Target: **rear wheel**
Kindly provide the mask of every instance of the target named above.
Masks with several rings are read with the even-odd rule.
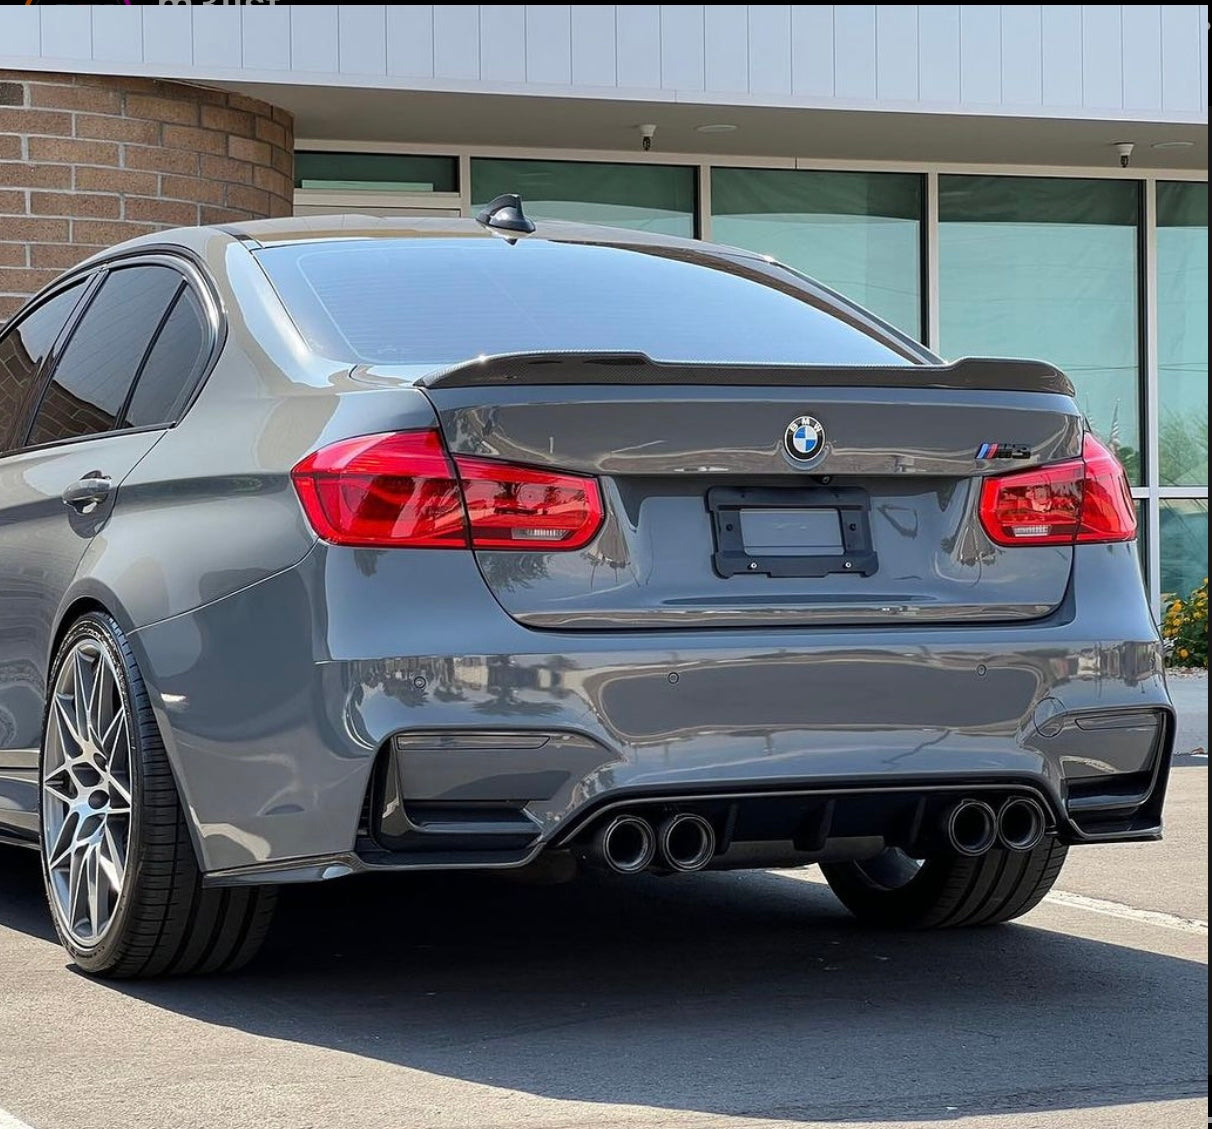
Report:
[[[1036,906],[1053,886],[1067,855],[1067,847],[1054,839],[1045,839],[1030,851],[1010,851],[996,846],[977,858],[950,854],[917,861],[898,849],[890,849],[869,860],[820,864],[832,891],[855,916],[868,923],[901,928],[932,928],[997,924],[1020,916]]]
[[[81,969],[100,976],[136,977],[236,969],[253,957],[268,929],[276,894],[269,888],[204,889],[173,779],[144,685],[125,637],[110,616],[90,612],[72,625],[60,647],[52,670],[40,765],[43,871],[51,910],[61,942]]]

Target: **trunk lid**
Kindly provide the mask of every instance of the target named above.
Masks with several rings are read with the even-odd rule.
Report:
[[[563,552],[493,550],[476,553],[485,580],[507,613],[535,629],[585,630],[919,623],[988,623],[1038,618],[1058,607],[1067,589],[1074,551],[1069,545],[999,547],[985,535],[977,513],[981,477],[1079,456],[1083,424],[1065,376],[1040,362],[967,360],[953,364],[867,368],[662,364],[637,355],[536,355],[485,358],[420,380],[435,407],[448,448],[456,453],[595,475],[601,486],[606,516],[599,535],[584,550]]]

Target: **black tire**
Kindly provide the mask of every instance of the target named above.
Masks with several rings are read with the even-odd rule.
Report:
[[[118,624],[108,615],[91,611],[72,624],[57,651],[50,678],[39,779],[44,779],[50,712],[60,669],[77,644],[87,639],[103,648],[112,663],[130,744],[130,828],[124,879],[108,926],[94,945],[83,945],[69,934],[52,890],[48,866],[49,846],[43,841],[42,869],[55,926],[63,945],[79,968],[97,977],[134,978],[232,971],[244,965],[256,954],[269,928],[277,894],[273,887],[205,888],[159,730],[130,646]]]
[[[919,865],[898,850],[889,850],[869,861],[824,863],[820,866],[833,892],[854,916],[865,922],[886,927],[923,929],[1000,924],[1022,915],[1036,906],[1052,887],[1064,863],[1068,847],[1048,837],[1031,851],[1016,852],[997,847],[976,858],[951,855],[927,858]]]

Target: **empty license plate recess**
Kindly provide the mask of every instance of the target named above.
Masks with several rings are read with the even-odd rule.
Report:
[[[713,487],[708,491],[706,502],[712,516],[715,544],[713,567],[722,578],[742,574],[787,578],[824,576],[834,573],[872,575],[878,567],[870,536],[869,501],[866,491],[858,487],[764,488]]]

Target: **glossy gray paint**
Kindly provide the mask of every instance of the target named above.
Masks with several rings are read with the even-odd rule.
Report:
[[[607,524],[593,549],[583,553],[479,553],[483,574],[508,612],[533,627],[587,630],[636,627],[804,626],[827,623],[1006,621],[1039,617],[1059,605],[1069,581],[1072,552],[1068,547],[998,548],[975,522],[974,436],[1002,436],[1031,450],[1029,457],[999,463],[1006,472],[1076,456],[1081,451],[1082,421],[1070,397],[1044,393],[906,387],[890,403],[888,389],[754,387],[755,375],[747,371],[734,387],[477,387],[430,390],[451,451],[602,475],[607,503]],[[712,573],[710,516],[703,506],[703,475],[740,475],[747,484],[792,485],[827,474],[861,480],[870,492],[872,535],[884,566],[871,578],[834,574],[815,580],[808,599],[802,581],[743,575],[722,579]],[[782,452],[783,429],[808,403],[826,428],[823,460],[802,472]]]
[[[791,388],[547,388],[421,390],[398,370],[361,372],[309,353],[244,245],[225,232],[205,229],[174,234],[214,279],[227,342],[198,399],[176,427],[0,457],[2,506],[32,504],[48,526],[28,542],[11,519],[0,527],[0,640],[22,640],[0,656],[0,701],[23,725],[0,741],[0,758],[33,748],[53,633],[68,610],[84,598],[104,605],[126,629],[146,679],[204,870],[214,876],[322,877],[331,859],[351,857],[376,754],[393,735],[478,731],[545,734],[551,763],[533,749],[458,748],[447,757],[413,744],[397,755],[416,797],[464,799],[520,798],[541,837],[515,864],[568,833],[594,804],[687,790],[1015,782],[1039,788],[1062,814],[1069,780],[1137,775],[1169,754],[1153,728],[1138,727],[1094,747],[1078,715],[1150,708],[1169,715],[1157,634],[1145,601],[1133,544],[1001,551],[987,544],[931,557],[913,574],[950,609],[931,625],[928,601],[876,600],[865,614],[843,598],[749,615],[737,609],[760,589],[746,577],[722,605],[710,577],[671,541],[658,551],[615,537],[631,587],[617,586],[594,605],[591,549],[544,562],[546,582],[530,585],[527,570],[558,555],[344,549],[316,541],[289,483],[289,470],[305,452],[342,437],[441,424],[453,449],[604,473],[614,521],[630,511],[618,479],[686,477],[724,458],[735,473],[788,474],[774,446],[787,418],[807,402]],[[837,471],[878,479],[886,506],[939,495],[938,479],[975,474],[971,451],[984,440],[1028,441],[1038,462],[1077,452],[1081,423],[1071,400],[1053,393],[913,389],[884,397],[868,388],[813,389],[807,405],[828,416]],[[72,529],[56,495],[94,452],[108,451],[122,483],[113,510],[86,532]],[[0,776],[0,823],[29,831],[20,770]],[[610,428],[608,458],[568,439],[591,426]],[[937,504],[922,544],[945,541],[944,508]],[[845,435],[861,419],[879,440],[850,447]],[[32,585],[26,571],[30,544],[49,557]],[[689,603],[670,613],[673,578],[689,583]],[[33,495],[27,464],[46,463],[48,478]],[[674,424],[687,417],[707,434],[691,441]],[[916,423],[913,443],[896,434],[905,417]],[[1061,834],[1077,842],[1085,835],[1062,817]],[[988,584],[966,605],[955,591]]]
[[[422,551],[378,552],[319,546],[298,566],[225,599],[134,633],[141,666],[151,674],[170,749],[195,820],[208,870],[351,850],[374,752],[395,731],[480,728],[581,733],[602,746],[602,763],[528,809],[549,836],[582,805],[618,789],[902,779],[1030,779],[1061,796],[1067,743],[1037,734],[1039,720],[1085,710],[1168,705],[1152,621],[1141,597],[1132,545],[1081,548],[1073,590],[1094,593],[1087,608],[1077,597],[1044,621],[993,628],[747,632],[538,634],[511,620],[490,598],[469,558]],[[1104,771],[1136,772],[1151,746],[1137,742]],[[453,788],[474,784],[486,770],[477,756]],[[424,615],[404,596],[424,592]],[[509,773],[510,757],[502,752],[494,773]],[[533,771],[533,757],[525,756],[517,771]]]
[[[4,612],[0,617],[0,655],[6,672],[0,684],[0,749],[34,749],[40,741],[44,703],[47,651],[59,620],[63,595],[72,588],[83,557],[112,515],[118,487],[161,437],[161,432],[115,433],[86,442],[25,451],[0,459],[0,575],[3,579]],[[66,507],[60,494],[68,485],[97,471],[113,480],[114,491],[107,500],[84,515]]]

